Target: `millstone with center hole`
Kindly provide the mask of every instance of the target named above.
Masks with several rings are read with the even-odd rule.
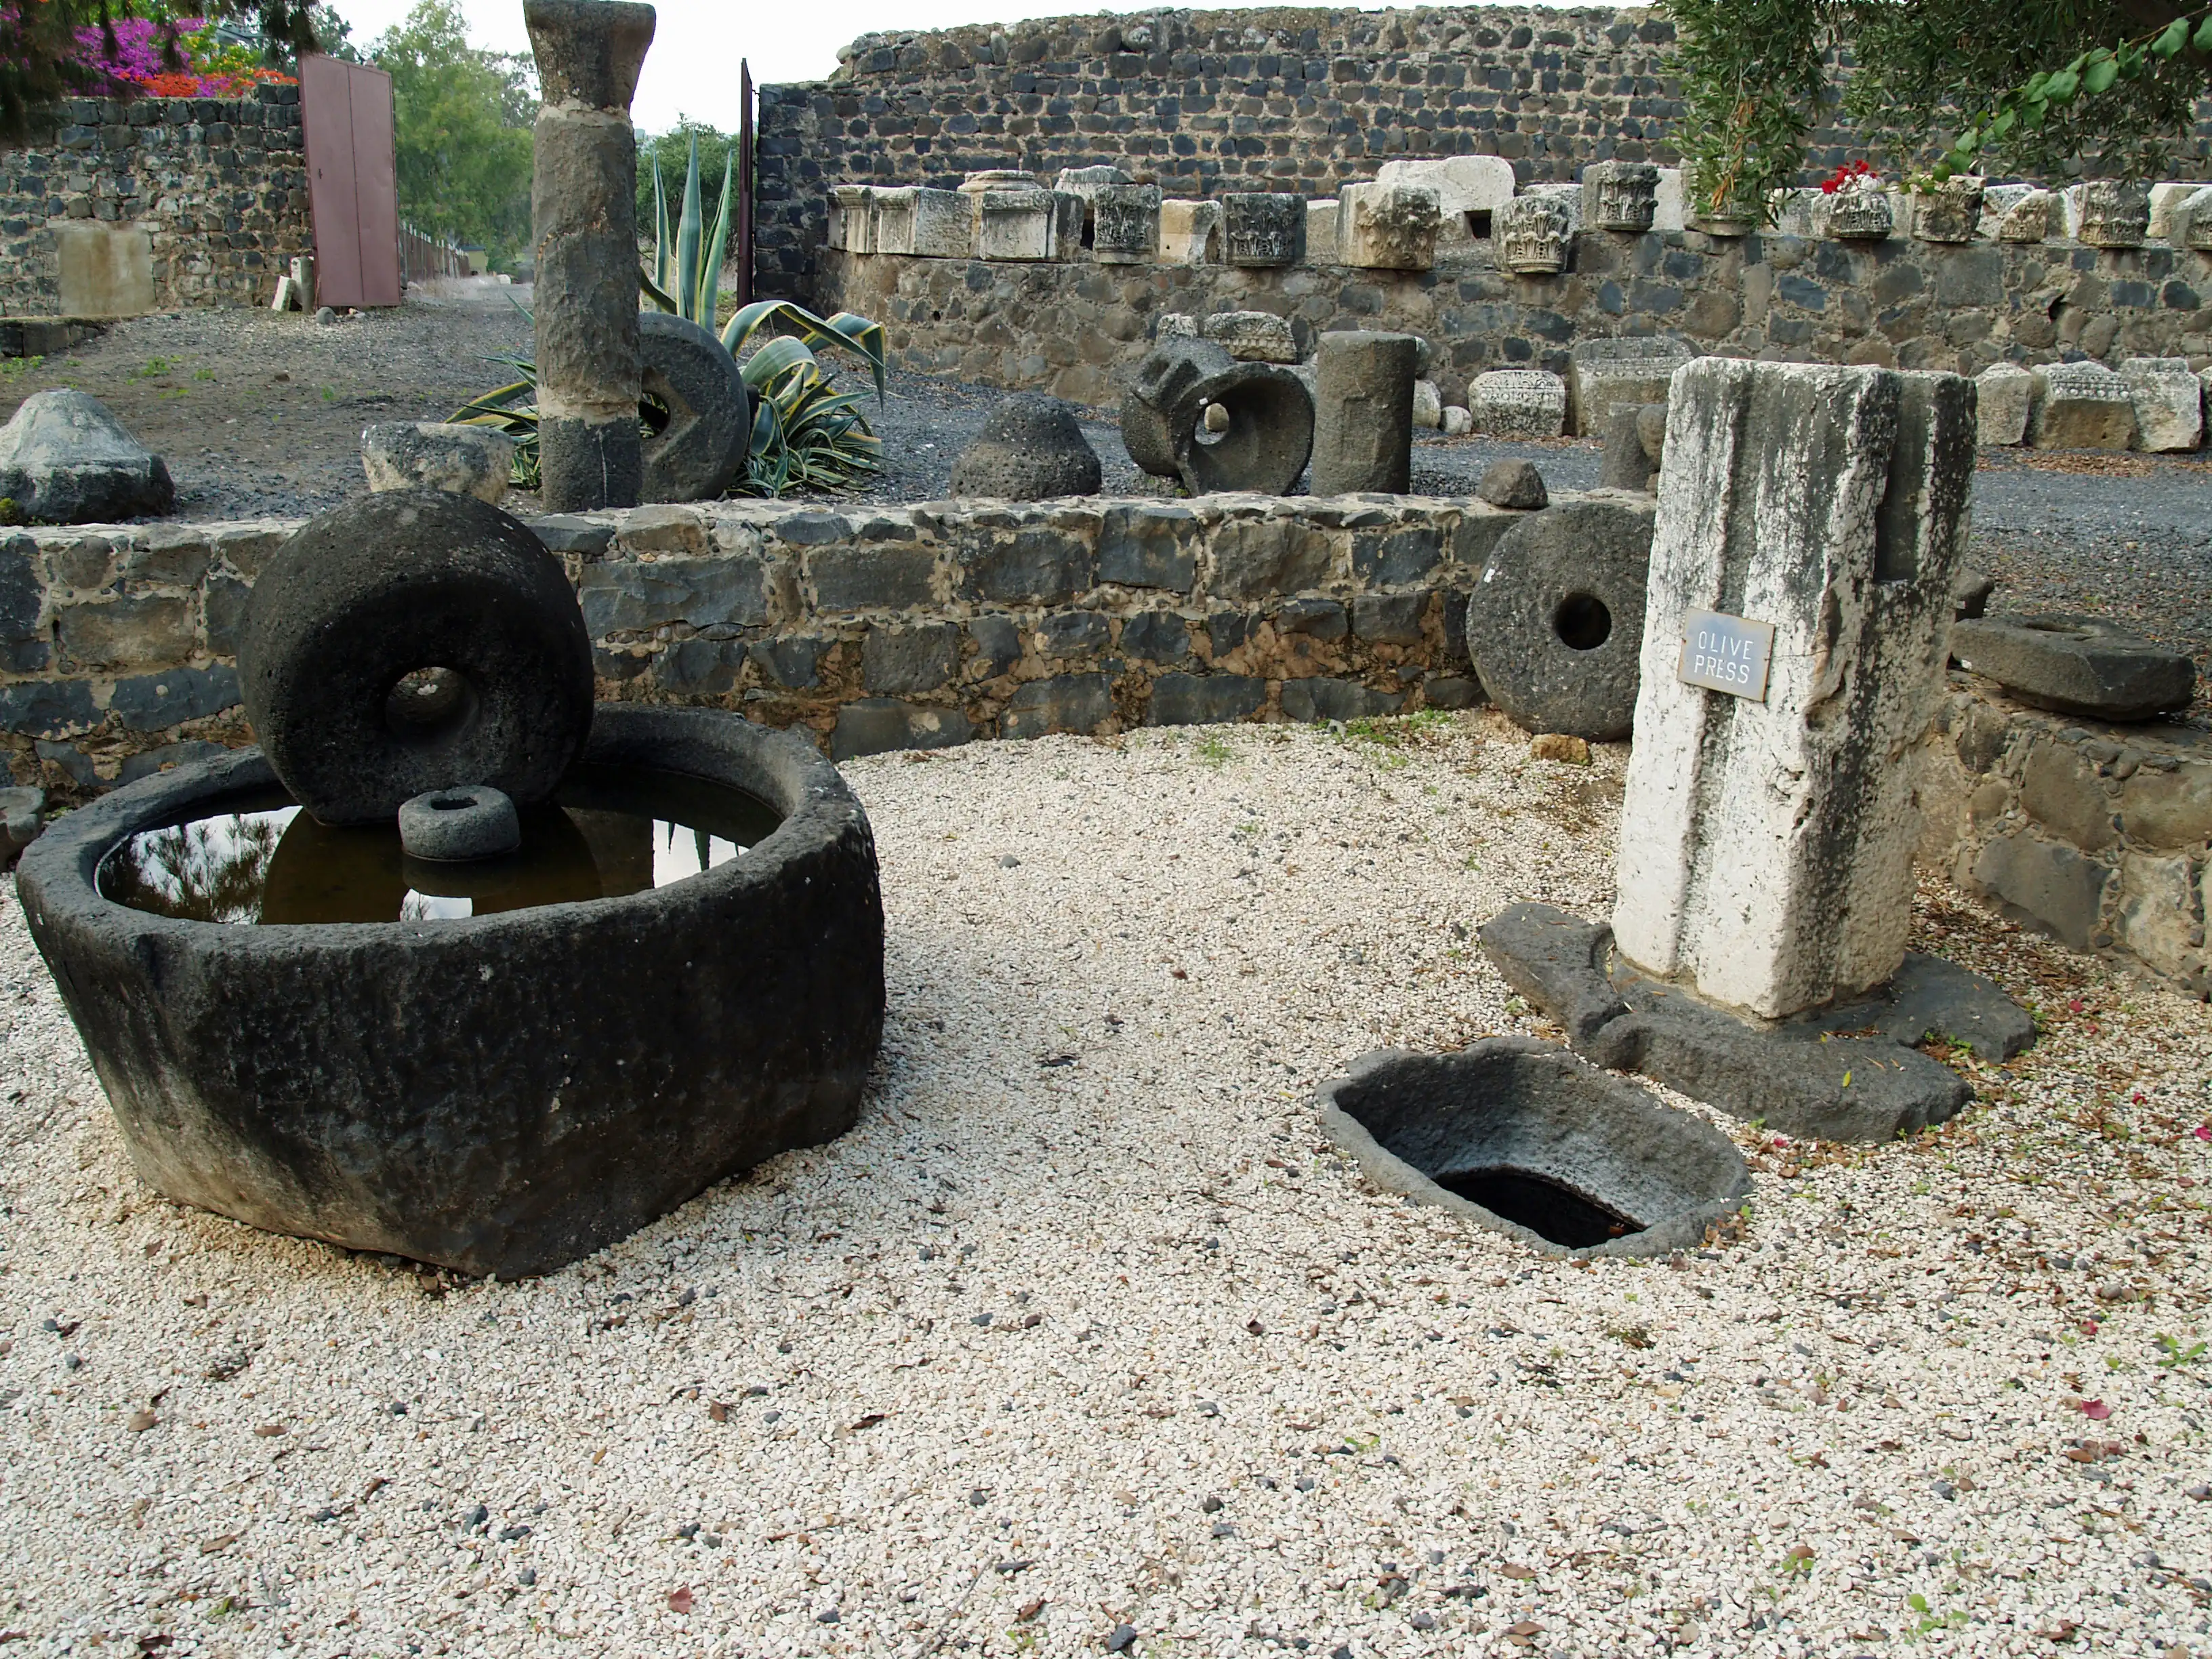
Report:
[[[1710,1224],[1744,1204],[1752,1191],[1749,1173],[1736,1146],[1717,1129],[1553,1045],[1523,1037],[1489,1037],[1453,1054],[1424,1055],[1395,1049],[1370,1052],[1319,1091],[1322,1128],[1380,1187],[1458,1212],[1549,1253],[1650,1256],[1697,1244]]]

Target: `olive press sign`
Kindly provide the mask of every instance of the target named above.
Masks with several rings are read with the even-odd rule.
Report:
[[[1686,684],[1728,693],[1755,702],[1765,701],[1774,627],[1769,623],[1711,611],[1691,611],[1685,613],[1678,678]]]

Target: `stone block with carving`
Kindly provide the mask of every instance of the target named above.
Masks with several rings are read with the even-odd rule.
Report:
[[[975,204],[975,258],[988,261],[1036,262],[1054,260],[1057,256],[1058,204],[1060,198],[1047,189],[990,189],[973,192]]]
[[[2204,187],[2202,181],[2180,182],[2168,181],[2154,184],[2148,188],[2148,216],[2146,233],[2150,240],[2180,245],[2182,240],[2173,217],[2176,209]]]
[[[1473,431],[1487,436],[1513,439],[1550,439],[1560,437],[1565,430],[1568,403],[1566,381],[1546,370],[1493,370],[1477,376],[1470,386],[1468,407]]]
[[[2148,185],[2122,180],[2094,180],[2070,186],[2063,193],[2067,232],[2087,246],[2108,248],[2138,248],[2148,240],[2150,214]]]
[[[880,254],[912,256],[914,250],[914,228],[917,186],[872,189],[870,198],[872,251]]]
[[[1534,276],[1558,274],[1566,268],[1575,228],[1574,216],[1566,204],[1554,194],[1530,194],[1515,197],[1493,219],[1495,256],[1500,268],[1515,275]]]
[[[1976,458],[1972,385],[1954,375],[1701,358],[1673,381],[1650,566],[1638,696],[1620,836],[1614,933],[1620,957],[1724,1007],[1777,1019],[1881,985],[1903,964],[1915,890],[1912,856],[1920,830],[1915,769],[1896,763],[1929,732],[1944,697],[1954,586],[1966,537],[1965,509]],[[1755,700],[1684,682],[1681,647],[1696,611],[1727,611],[1772,629],[1763,697]]]
[[[1515,197],[1516,181],[1512,163],[1497,155],[1463,155],[1442,158],[1387,161],[1377,170],[1376,182],[1387,185],[1403,185],[1429,189],[1436,193],[1442,221],[1437,240],[1439,248],[1467,247],[1491,235],[1494,215]]]
[[[1216,201],[1191,199],[1164,199],[1159,205],[1159,263],[1172,264],[1191,265],[1222,263],[1223,258],[1222,207]]]
[[[1229,192],[1219,198],[1223,211],[1225,263],[1234,266],[1257,268],[1296,265],[1304,262],[1306,252],[1305,198],[1296,194],[1264,192]]]
[[[873,252],[871,186],[848,183],[832,187],[827,228],[827,246],[856,254]]]
[[[2039,242],[2047,240],[2059,226],[2056,222],[2062,204],[2054,192],[2027,185],[1990,186],[1984,190],[1982,233],[1994,240],[2009,242]]]
[[[2128,380],[2100,363],[2085,362],[2041,366],[2031,371],[2034,385],[2027,436],[2032,447],[2121,451],[2131,447],[2135,428],[2133,398]]]
[[[1609,161],[1589,164],[1583,172],[1583,222],[1595,229],[1640,234],[1652,228],[1656,212],[1659,172],[1655,165],[1639,162]]]
[[[2129,389],[2136,428],[2135,447],[2150,453],[2191,452],[2199,447],[2203,431],[2202,385],[2184,357],[2140,357],[2124,360],[2119,371]]]
[[[2190,193],[2169,206],[2168,238],[2175,246],[2212,252],[2212,186],[2193,185]]]
[[[988,191],[1018,189],[1035,189],[1045,187],[1033,173],[1020,169],[988,169],[966,174],[957,189],[963,194],[975,195]]]
[[[1339,233],[1340,256],[1345,264],[1357,268],[1401,270],[1428,270],[1433,267],[1441,216],[1436,193],[1424,185],[1386,185],[1377,181],[1346,185],[1340,192]]]
[[[1271,313],[1252,311],[1217,313],[1205,318],[1198,327],[1201,337],[1220,345],[1239,361],[1296,364],[1300,359],[1298,345],[1291,321]]]
[[[1986,446],[2013,447],[2024,443],[2033,397],[2033,377],[2028,371],[2008,362],[1991,366],[1977,376],[1978,442]]]
[[[1571,429],[1577,436],[1601,434],[1610,411],[1620,404],[1635,407],[1667,402],[1668,384],[1675,371],[1692,358],[1689,346],[1668,336],[1596,339],[1580,342],[1571,348],[1568,382]]]
[[[1306,206],[1307,261],[1317,264],[1340,264],[1344,262],[1340,243],[1342,203],[1337,198],[1307,200]]]
[[[1892,196],[1880,188],[1846,187],[1822,198],[1822,204],[1815,208],[1815,222],[1818,233],[1838,240],[1881,240],[1892,236],[1896,226],[1896,215]]]
[[[916,257],[966,259],[974,256],[976,226],[971,198],[957,191],[920,187],[914,192],[910,234],[910,251]]]
[[[1158,185],[1114,182],[1096,187],[1089,196],[1093,256],[1098,264],[1152,264],[1159,254],[1162,201]]]
[[[1964,243],[1973,240],[1981,216],[1983,181],[1973,175],[1957,175],[1923,192],[1916,192],[1911,198],[1913,234],[1920,240],[1936,243]]]

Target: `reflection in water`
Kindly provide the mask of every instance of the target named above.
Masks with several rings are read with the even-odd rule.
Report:
[[[280,789],[230,797],[205,817],[143,832],[112,852],[100,867],[100,891],[118,902],[167,916],[228,923],[423,922],[483,915],[533,906],[619,896],[672,884],[734,859],[774,830],[781,819],[769,807],[736,790],[674,775],[579,767],[553,802],[523,812],[521,847],[501,858],[456,864],[426,862],[405,855],[394,825],[331,828],[300,811]]]

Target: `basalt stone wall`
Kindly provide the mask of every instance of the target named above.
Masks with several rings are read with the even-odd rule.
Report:
[[[71,99],[61,106],[59,125],[0,155],[0,316],[52,316],[64,312],[58,255],[61,228],[85,221],[143,228],[151,244],[151,309],[267,303],[276,275],[313,246],[297,87],[270,85],[244,100]]]
[[[1223,720],[1345,719],[1474,702],[1479,695],[1459,633],[1464,593],[1514,514],[1475,501],[1375,497],[1281,499],[1226,495],[1191,501],[1080,499],[1034,505],[968,501],[836,511],[815,506],[730,502],[538,520],[538,532],[567,564],[594,641],[601,697],[730,708],[771,725],[807,728],[837,757],[997,738]],[[246,742],[234,652],[252,580],[295,524],[272,523],[38,530],[0,539],[0,724],[15,779],[70,795],[137,775],[209,742]]]
[[[2212,254],[2162,246],[2107,252],[2074,242],[1933,244],[1901,237],[1866,243],[1778,234],[1717,239],[1692,230],[1627,234],[1588,230],[1577,236],[1569,271],[1553,276],[1518,276],[1497,269],[1484,243],[1426,271],[1401,273],[1322,265],[1255,269],[1203,265],[989,263],[826,251],[821,256],[823,303],[884,320],[901,367],[1011,388],[1040,387],[1088,405],[1117,401],[1116,371],[1143,356],[1162,313],[1268,312],[1311,329],[1379,328],[1414,332],[1431,341],[1444,398],[1462,403],[1467,380],[1489,368],[1538,368],[1565,374],[1571,346],[1601,336],[1672,335],[1709,354],[1975,372],[2002,360],[2033,364],[2083,354],[2113,364],[2130,356],[2184,356],[2197,368],[2212,362]]]

